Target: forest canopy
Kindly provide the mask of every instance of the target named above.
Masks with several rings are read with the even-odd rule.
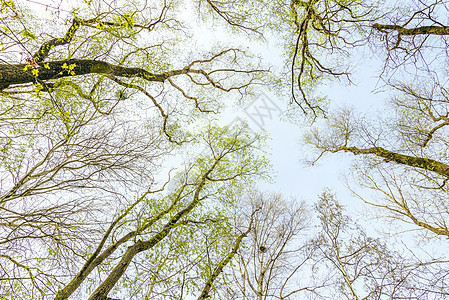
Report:
[[[449,119],[447,84],[448,3],[444,0],[387,2],[356,0],[263,1],[85,0],[55,2],[34,0],[0,0],[0,299],[394,299],[446,299],[449,295],[447,280],[449,269],[447,253],[438,249],[449,238],[447,197],[449,173],[447,127]],[[361,222],[331,190],[316,191],[317,199],[302,199],[300,183],[295,196],[260,190],[257,185],[274,177],[266,146],[267,133],[252,131],[245,122],[221,127],[217,121],[225,108],[237,108],[254,100],[261,90],[268,89],[289,106],[293,122],[299,119],[315,163],[326,162],[322,157],[352,154],[354,164],[347,168],[356,181],[350,188],[366,209]],[[389,108],[366,116],[352,108],[339,108],[326,84],[350,85],[359,72],[369,73],[379,84],[379,101]],[[258,54],[258,47],[270,42],[278,44],[284,64],[273,67],[271,59]],[[199,46],[202,32],[210,29],[223,41]],[[379,68],[369,71],[356,61],[374,57]],[[382,222],[382,233],[366,226],[375,227]],[[353,95],[363,102],[364,95]]]

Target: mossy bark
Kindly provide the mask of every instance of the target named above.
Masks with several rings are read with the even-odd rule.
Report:
[[[118,77],[138,77],[148,81],[163,82],[169,77],[176,75],[185,74],[190,70],[186,69],[176,70],[160,74],[156,74],[146,71],[145,69],[119,66],[108,63],[103,61],[83,59],[71,59],[41,63],[37,69],[37,75],[32,74],[35,69],[28,64],[0,64],[0,91],[14,85],[30,83],[45,82],[49,80],[53,80],[64,77],[76,76],[94,74],[103,74]]]
[[[423,35],[421,34],[430,35],[449,35],[449,26],[424,26],[413,28],[405,28],[401,26],[397,25],[378,24],[376,23],[372,25],[373,28],[383,32],[386,32],[392,30],[396,31],[399,35]]]
[[[383,158],[388,162],[392,161],[401,164],[428,170],[449,178],[449,165],[432,159],[413,156],[406,155],[393,152],[385,149],[381,147],[374,147],[365,149],[361,149],[354,147],[349,147],[342,149],[347,152],[351,152],[355,154],[373,154],[379,157]]]

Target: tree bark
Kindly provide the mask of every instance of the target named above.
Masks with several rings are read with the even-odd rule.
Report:
[[[243,239],[244,238],[248,235],[252,228],[252,219],[249,227],[246,232],[242,233],[237,239],[232,250],[231,251],[219,264],[215,269],[208,279],[203,290],[201,294],[198,298],[197,300],[205,300],[210,299],[210,295],[209,294],[212,287],[213,283],[216,279],[222,272],[224,268],[231,260],[240,248],[240,245]]]
[[[405,155],[393,152],[380,147],[374,147],[365,149],[361,149],[354,147],[345,147],[336,151],[342,150],[346,152],[351,152],[355,154],[373,154],[379,157],[384,158],[386,162],[392,161],[401,164],[428,170],[449,178],[449,165],[432,159]]]
[[[205,173],[201,178],[196,189],[192,200],[187,207],[180,211],[171,218],[156,235],[147,241],[137,241],[134,245],[130,246],[122,257],[120,261],[114,268],[106,279],[98,287],[89,298],[89,300],[100,300],[107,299],[107,296],[112,289],[125,272],[135,255],[143,251],[149,250],[167,236],[182,217],[186,215],[196,207],[201,200],[199,195],[203,188],[209,175],[216,167],[223,157],[222,155],[216,159],[214,163]]]
[[[31,83],[45,82],[49,80],[54,80],[59,78],[92,74],[102,74],[128,78],[137,77],[148,81],[163,82],[171,76],[179,75],[188,73],[189,69],[187,68],[156,74],[149,72],[141,68],[124,67],[111,64],[103,61],[84,59],[68,59],[70,60],[53,61],[40,64],[38,68],[34,68],[29,64],[0,64],[0,91],[12,85]],[[32,74],[32,71],[38,69],[37,75]]]
[[[122,218],[126,216],[131,209],[141,201],[138,201],[130,207],[119,217],[111,224],[97,248],[90,258],[86,262],[78,274],[61,290],[57,294],[54,300],[62,300],[66,299],[73,294],[73,293],[81,284],[92,271],[94,269],[113,253],[114,253],[117,248],[132,238],[138,235],[139,231],[145,230],[153,225],[157,221],[161,219],[165,215],[172,210],[172,209],[177,202],[176,201],[168,208],[149,221],[145,226],[138,230],[132,231],[127,234],[111,245],[100,254],[101,249],[115,226]],[[145,193],[140,199],[140,200],[147,195]]]
[[[425,26],[413,28],[408,29],[398,25],[391,25],[374,23],[372,26],[373,28],[378,30],[382,32],[387,32],[385,31],[392,30],[396,31],[401,35],[418,35],[422,34],[433,35],[449,35],[449,26]]]

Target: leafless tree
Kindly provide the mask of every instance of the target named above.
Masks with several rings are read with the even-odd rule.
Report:
[[[301,278],[304,273],[308,273],[307,263],[312,254],[308,247],[307,241],[309,218],[309,213],[304,203],[286,199],[280,194],[264,192],[254,190],[238,195],[236,214],[236,228],[238,228],[249,219],[253,220],[251,230],[236,254],[236,260],[227,271],[232,276],[226,289],[221,291],[221,297],[227,297],[231,299],[287,299],[294,298],[320,288]]]
[[[318,266],[322,264],[326,266],[317,276],[328,276],[328,284],[334,288],[331,294],[327,289],[322,296],[332,298],[344,298],[356,300],[361,299],[416,299],[443,298],[447,297],[448,292],[444,285],[447,272],[437,273],[442,271],[441,267],[448,263],[434,260],[426,262],[408,253],[398,251],[386,240],[370,237],[364,229],[347,215],[342,206],[329,191],[325,191],[321,196],[316,206],[321,224],[321,231],[314,242],[318,251],[315,257]]]

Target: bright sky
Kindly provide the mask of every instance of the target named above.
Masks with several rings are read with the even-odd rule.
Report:
[[[272,162],[277,175],[273,184],[260,183],[261,188],[283,193],[286,196],[292,196],[310,203],[315,202],[325,187],[337,193],[337,197],[350,207],[360,206],[361,201],[353,197],[350,191],[346,188],[344,175],[349,173],[353,155],[342,153],[324,156],[315,166],[306,165],[305,160],[314,158],[318,155],[311,151],[310,147],[304,146],[303,135],[308,129],[306,122],[292,123],[288,117],[288,111],[292,108],[288,106],[289,99],[282,99],[272,94],[267,89],[261,88],[260,93],[253,102],[247,103],[237,108],[231,108],[223,115],[223,124],[233,123],[237,119],[245,119],[253,131],[264,130],[270,137],[268,151],[271,155]],[[384,96],[372,93],[378,86],[377,80],[374,76],[377,72],[367,72],[374,69],[373,62],[361,56],[355,64],[367,64],[354,78],[354,84],[349,86],[341,85],[337,82],[321,91],[328,95],[331,102],[329,112],[342,107],[353,107],[358,111],[368,113],[381,108],[385,100]],[[252,51],[259,51],[265,61],[273,65],[273,70],[281,70],[283,61],[281,48],[272,41],[268,40],[265,44],[247,43]],[[204,45],[227,40],[226,33],[217,34],[216,29],[212,32],[202,28],[199,37],[199,44]],[[298,109],[297,113],[302,119],[302,114]],[[234,41],[239,44],[243,41]]]

